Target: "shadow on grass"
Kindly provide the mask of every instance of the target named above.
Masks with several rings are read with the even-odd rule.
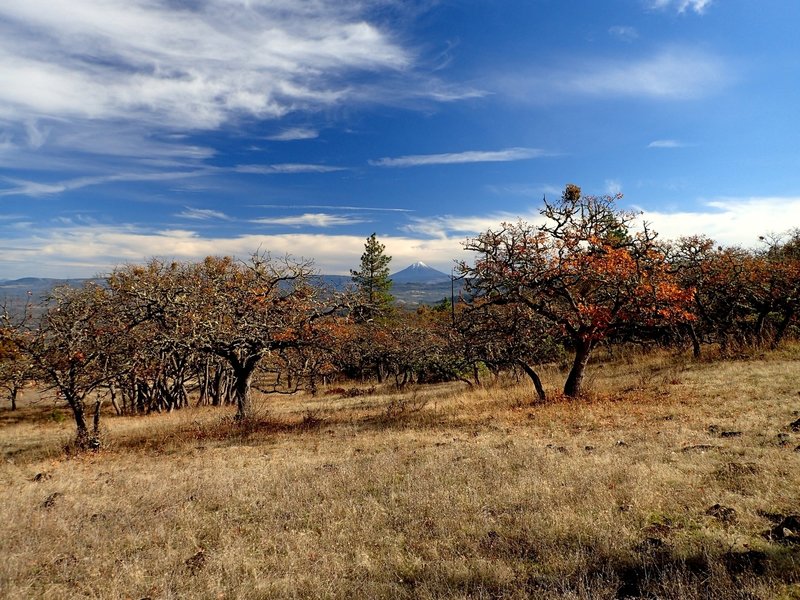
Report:
[[[397,596],[410,598],[453,596],[471,598],[554,598],[675,599],[751,600],[778,597],[777,591],[789,589],[800,580],[800,546],[791,547],[772,545],[765,549],[736,551],[720,548],[710,548],[698,553],[680,556],[665,544],[656,544],[648,538],[628,552],[617,556],[609,556],[601,549],[583,545],[576,548],[573,541],[565,540],[564,547],[539,547],[536,541],[513,536],[507,537],[492,531],[479,543],[477,552],[462,556],[463,564],[456,568],[435,564],[400,565],[395,574],[402,590]],[[580,565],[567,569],[548,563],[548,557],[575,552],[581,557]],[[496,568],[499,563],[507,568]]]

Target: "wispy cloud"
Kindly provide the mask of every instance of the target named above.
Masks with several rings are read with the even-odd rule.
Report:
[[[1,178],[13,185],[4,189],[0,189],[0,197],[7,196],[24,196],[35,197],[51,195],[92,186],[115,182],[137,182],[177,180],[205,175],[209,171],[201,170],[202,171],[180,172],[125,173],[110,175],[89,176],[71,179],[53,183],[44,183],[13,178]]]
[[[379,207],[357,206],[322,204],[294,204],[290,205],[282,204],[259,204],[254,207],[267,208],[278,208],[285,209],[289,208],[322,209],[329,209],[355,211],[384,212],[397,212],[404,213],[415,212],[411,209],[392,207]]]
[[[547,184],[509,183],[504,184],[491,184],[484,187],[490,193],[501,196],[518,196],[541,199],[545,195],[555,196],[561,196],[562,189],[555,185]]]
[[[496,229],[504,222],[515,222],[520,219],[530,222],[536,222],[541,221],[541,215],[536,211],[532,210],[524,213],[496,212],[484,215],[461,216],[455,215],[444,215],[425,218],[414,218],[401,229],[405,232],[423,236],[427,238],[446,238],[457,237],[461,239],[466,235],[473,235],[491,229]]]
[[[371,165],[385,167],[408,167],[434,165],[493,162],[504,162],[524,160],[545,156],[545,151],[538,149],[517,147],[496,151],[468,151],[453,153],[402,156],[393,158],[389,157],[369,161]]]
[[[276,120],[288,114],[314,114],[333,107],[369,103],[387,104],[440,103],[473,97],[480,92],[442,81],[393,28],[389,15],[413,18],[413,11],[402,2],[361,0],[343,3],[336,0],[291,1],[287,0],[204,0],[198,3],[181,0],[73,0],[67,4],[41,0],[3,0],[0,4],[0,119],[4,132],[0,138],[0,167],[58,171],[62,161],[85,165],[94,159],[119,158],[116,170],[132,170],[132,163],[168,161],[167,168],[176,168],[180,160],[200,161],[208,159],[214,150],[192,146],[184,136],[250,120]],[[309,140],[320,134],[313,126],[277,127],[270,141]],[[381,6],[381,18],[377,18],[376,3]]]
[[[629,26],[613,26],[609,28],[608,33],[612,36],[623,41],[630,42],[639,38],[639,34],[636,28]]]
[[[288,174],[311,173],[327,173],[346,170],[345,167],[314,164],[301,164],[289,163],[287,164],[261,165],[249,164],[251,165],[238,165],[234,170],[239,173],[260,174]]]
[[[672,8],[681,13],[691,10],[698,14],[703,14],[708,7],[712,4],[713,0],[649,0],[651,8],[658,9],[663,9]]]
[[[572,62],[566,62],[554,69],[517,71],[496,78],[496,88],[512,98],[525,103],[551,103],[557,100],[591,97],[611,98],[622,97],[645,98],[664,100],[683,100],[705,96],[723,89],[734,80],[732,71],[724,60],[708,52],[691,48],[672,47],[649,56],[632,59],[609,59],[587,58]]]
[[[336,215],[325,213],[307,213],[300,215],[287,216],[279,217],[268,217],[251,220],[251,222],[264,225],[273,226],[310,227],[324,228],[331,227],[357,224],[367,222],[367,220],[362,218],[343,215]]]
[[[234,5],[226,0],[211,0],[201,3],[152,2],[145,0],[109,0],[100,4],[89,0],[75,0],[67,6],[41,0],[5,0],[0,7],[2,26],[0,57],[5,67],[0,78],[0,101],[7,113],[128,120],[133,115],[144,121],[170,122],[178,127],[213,128],[240,112],[262,117],[276,117],[298,108],[335,103],[348,94],[348,86],[336,82],[339,75],[352,71],[401,70],[408,67],[413,57],[386,32],[364,19],[365,6],[358,2],[346,7],[330,0],[308,3],[252,1]]]
[[[649,143],[647,147],[650,148],[662,149],[666,149],[683,148],[689,145],[678,140],[670,139],[664,139],[662,140],[655,140]]]
[[[605,179],[605,193],[610,195],[614,195],[618,194],[622,192],[622,186],[621,182],[615,179]]]
[[[292,128],[286,129],[276,134],[267,137],[266,139],[273,141],[291,141],[313,139],[317,138],[319,136],[319,132],[315,129],[295,127],[297,128]]]
[[[231,217],[220,211],[209,209],[201,209],[189,207],[186,207],[186,209],[176,215],[177,217],[194,220],[221,220],[226,221],[231,220]]]

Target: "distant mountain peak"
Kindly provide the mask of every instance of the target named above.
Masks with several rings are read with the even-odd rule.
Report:
[[[404,269],[395,273],[391,277],[392,281],[399,284],[406,283],[438,283],[450,280],[450,276],[447,274],[431,267],[421,261],[417,261]]]

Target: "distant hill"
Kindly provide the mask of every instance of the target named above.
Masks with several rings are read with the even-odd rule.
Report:
[[[416,262],[400,271],[395,273],[390,276],[392,280],[395,284],[404,284],[408,283],[423,284],[438,284],[450,282],[450,275],[435,269],[422,262]]]
[[[451,292],[458,297],[463,285],[463,280],[456,280],[454,289],[451,290],[450,276],[421,262],[417,262],[391,276],[393,283],[391,291],[399,306],[414,307],[423,304],[433,304],[451,296]],[[78,287],[84,284],[88,279],[63,279],[28,277],[14,280],[0,280],[0,308],[4,305],[13,312],[21,310],[29,302],[42,308],[45,304],[45,299],[55,286],[68,285]],[[324,285],[340,291],[352,285],[352,277],[344,275],[318,275],[318,280]]]

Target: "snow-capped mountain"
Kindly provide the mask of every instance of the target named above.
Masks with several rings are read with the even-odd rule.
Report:
[[[425,264],[424,262],[418,261],[398,272],[391,275],[391,279],[395,284],[414,283],[423,283],[425,284],[449,282],[450,278],[448,274],[435,269]]]

